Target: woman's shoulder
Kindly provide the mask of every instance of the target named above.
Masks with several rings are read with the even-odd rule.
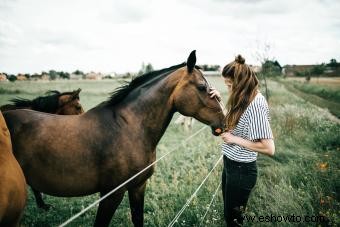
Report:
[[[265,117],[269,117],[269,108],[265,97],[260,93],[258,93],[250,104],[247,108],[244,114],[244,119],[248,119],[246,120],[251,122],[256,121],[258,121],[255,119],[258,119],[267,116]]]
[[[254,99],[253,100],[250,104],[249,107],[253,106],[257,107],[261,106],[264,107],[268,107],[268,104],[266,98],[261,94],[263,93],[258,92]]]
[[[250,113],[252,116],[254,112],[265,111],[263,112],[268,112],[269,110],[268,104],[265,97],[259,92],[255,97],[246,110],[247,113],[248,112],[247,116]]]

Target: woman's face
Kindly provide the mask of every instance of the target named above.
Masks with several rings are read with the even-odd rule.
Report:
[[[229,78],[224,78],[224,81],[227,87],[228,91],[230,91],[231,93],[232,89],[232,80]]]

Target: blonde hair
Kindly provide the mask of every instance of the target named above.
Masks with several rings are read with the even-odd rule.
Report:
[[[234,62],[229,63],[223,68],[222,75],[225,78],[229,78],[232,82],[232,90],[227,103],[227,108],[228,112],[226,118],[226,125],[228,131],[235,128],[241,116],[249,105],[256,95],[259,86],[259,82],[255,73],[246,63],[245,65],[245,59],[241,55],[237,55]]]

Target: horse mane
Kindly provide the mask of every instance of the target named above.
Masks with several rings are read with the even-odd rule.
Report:
[[[159,70],[150,72],[142,75],[135,78],[129,83],[117,88],[113,93],[112,91],[110,98],[106,101],[104,105],[107,106],[111,106],[115,105],[120,102],[132,91],[138,87],[146,83],[159,76],[164,75],[162,76],[168,75],[172,72],[182,67],[186,66],[186,63],[180,63],[182,64],[175,65],[168,68],[166,68]],[[97,106],[104,104],[102,103]]]
[[[29,99],[19,98],[15,98],[10,100],[15,107],[30,107],[34,110],[48,113],[52,113],[56,111],[59,105],[59,97],[63,95],[69,95],[73,93],[71,92],[66,92],[62,93],[56,90],[50,90],[48,91],[47,91],[45,96],[40,96],[36,98],[31,100]]]

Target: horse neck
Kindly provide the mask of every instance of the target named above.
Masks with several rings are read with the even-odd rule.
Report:
[[[138,128],[141,132],[144,141],[149,142],[152,147],[156,146],[163,135],[171,120],[175,111],[171,95],[179,80],[179,75],[169,75],[152,85],[138,88],[127,97],[120,106],[122,107],[119,111],[122,116],[126,116],[128,122],[134,124],[134,128]]]

